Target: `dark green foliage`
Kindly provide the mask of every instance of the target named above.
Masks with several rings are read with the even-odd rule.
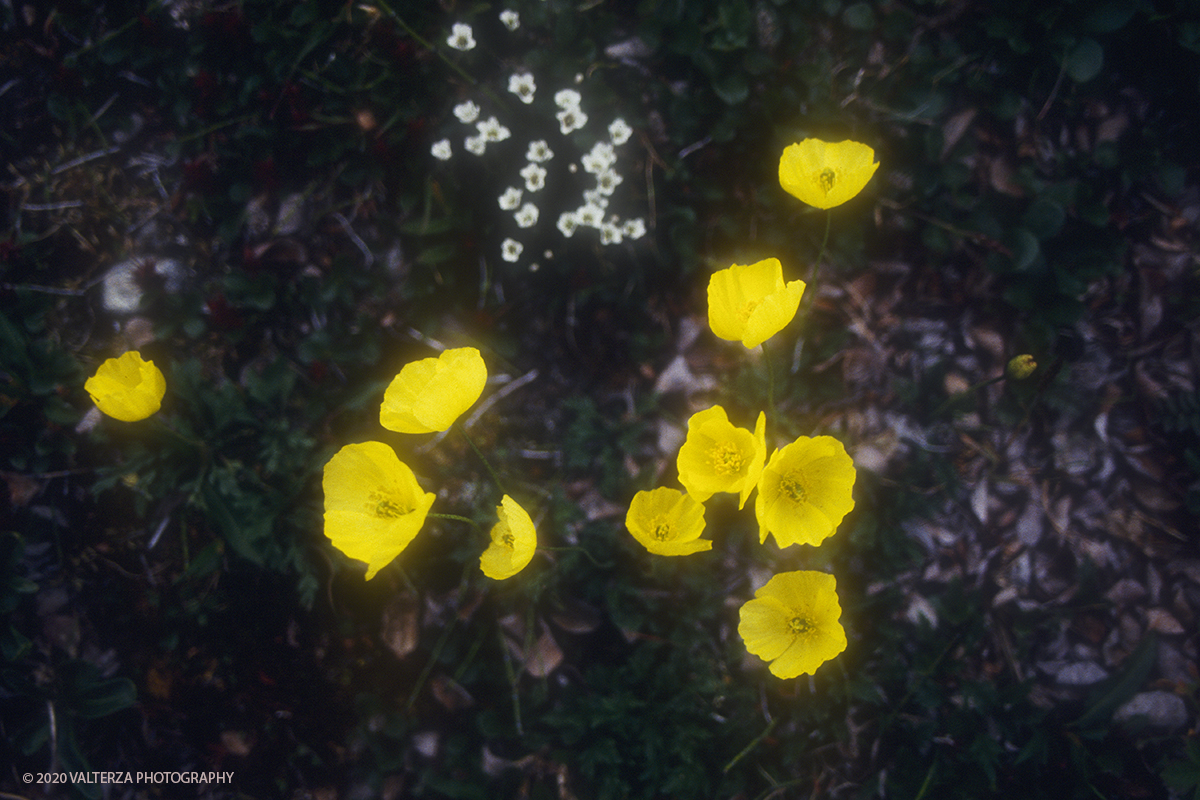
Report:
[[[703,282],[710,270],[775,254],[788,278],[809,280],[805,311],[758,360],[705,366],[736,423],[749,426],[774,385],[772,440],[819,433],[853,403],[834,364],[850,338],[842,315],[815,300],[822,283],[841,286],[882,260],[901,260],[935,276],[978,267],[994,280],[979,303],[1055,366],[1028,386],[1007,387],[995,416],[1001,425],[1021,424],[1035,399],[1068,411],[1084,401],[1057,372],[1089,285],[1127,270],[1129,241],[1195,177],[1200,29],[1177,1],[989,4],[821,0],[517,2],[523,28],[508,37],[493,5],[251,1],[211,6],[177,26],[166,3],[67,3],[31,28],[7,5],[0,16],[25,82],[0,75],[0,155],[15,165],[0,235],[0,467],[9,488],[0,535],[0,711],[16,764],[74,769],[232,768],[246,797],[297,796],[320,789],[431,798],[553,797],[608,798],[822,796],[1083,798],[1103,795],[1117,778],[1133,797],[1172,789],[1200,799],[1200,754],[1193,736],[1151,738],[1112,727],[1112,712],[1155,675],[1153,637],[1088,698],[1049,709],[1030,698],[1031,681],[993,653],[996,626],[1008,631],[1019,665],[1061,620],[1038,607],[1001,616],[983,587],[962,582],[929,599],[940,624],[902,619],[898,576],[921,568],[928,554],[906,528],[964,489],[958,466],[936,448],[917,448],[898,474],[858,474],[856,507],[834,539],[796,562],[836,573],[850,646],[811,680],[777,681],[743,651],[736,612],[767,563],[752,512],[720,496],[707,507],[714,551],[679,560],[650,558],[624,531],[622,510],[636,489],[675,484],[673,464],[651,464],[660,417],[686,424],[675,399],[653,396],[649,378],[669,361],[680,318],[704,315]],[[595,109],[622,113],[637,130],[627,182],[653,225],[643,244],[615,250],[561,241],[536,272],[498,262],[495,193],[510,177],[481,162],[458,174],[431,161],[429,144],[455,128],[452,104],[478,94],[515,106],[502,81],[523,66],[547,95],[583,74]],[[381,392],[403,363],[432,354],[426,341],[481,346],[493,376],[538,376],[485,414],[470,430],[506,485],[535,516],[543,549],[521,577],[499,584],[476,574],[485,537],[460,520],[432,519],[409,549],[371,583],[322,536],[321,468],[342,444],[378,439],[394,447],[438,500],[434,508],[490,527],[500,491],[461,437],[402,437],[377,425]],[[154,334],[142,351],[167,373],[168,396],[155,419],[75,430],[91,406],[83,380],[123,347],[129,319],[102,310],[99,282],[150,218],[182,240],[188,280],[170,292],[143,271],[141,316]],[[835,210],[826,248],[824,218],[778,189],[777,154],[804,136],[870,143],[882,165],[863,195]],[[1184,393],[1163,402],[1157,424],[1177,441],[1192,515],[1200,511],[1200,400]],[[897,387],[896,403],[938,436],[947,365]],[[41,605],[56,595],[98,648],[77,653],[49,638]],[[482,45],[467,56],[443,47],[450,23],[470,20]],[[299,230],[279,235],[274,212],[292,195],[312,209]],[[411,649],[386,624],[398,597],[412,602]],[[125,159],[142,150],[162,157],[163,193]],[[1093,122],[1126,101],[1127,128],[1101,137]],[[522,667],[529,653],[556,654],[560,665],[544,677]],[[525,114],[520,144],[554,125]],[[1180,297],[1171,312],[1190,320],[1198,304]]]

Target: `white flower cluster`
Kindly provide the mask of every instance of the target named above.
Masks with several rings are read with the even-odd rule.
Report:
[[[619,116],[608,125],[607,138],[595,142],[579,160],[579,166],[594,179],[594,184],[583,192],[581,205],[558,216],[556,226],[564,237],[572,237],[580,228],[597,230],[601,244],[608,245],[642,237],[647,231],[643,218],[622,219],[608,211],[610,198],[624,179],[617,169],[618,149],[632,137],[633,129]],[[524,164],[518,172],[522,185],[508,186],[498,198],[499,209],[511,214],[518,228],[529,229],[538,224],[539,207],[526,197],[544,190],[549,173],[546,164],[555,156],[546,140],[538,139],[528,143]],[[482,111],[477,103],[469,99],[454,106],[453,114],[464,125],[475,125],[476,133],[465,138],[462,146],[470,153],[482,157],[488,145],[509,139],[513,133],[494,116],[479,122]],[[590,120],[582,107],[583,96],[577,89],[569,88],[555,92],[553,99],[561,134],[565,137],[585,128]],[[507,88],[524,104],[533,104],[538,89],[532,74],[522,71],[510,75]],[[476,46],[470,26],[460,23],[454,25],[446,44],[458,50],[468,50]],[[514,263],[520,260],[525,245],[512,238],[505,238],[501,245],[501,259]],[[432,144],[431,154],[444,162],[453,156],[449,138]],[[499,19],[511,32],[519,29],[520,21],[516,11],[503,10]],[[572,173],[577,172],[577,165],[572,163],[565,168]],[[576,83],[582,83],[582,76],[577,76]]]

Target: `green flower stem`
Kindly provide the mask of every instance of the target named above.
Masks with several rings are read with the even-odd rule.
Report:
[[[986,379],[975,384],[960,392],[953,394],[940,404],[934,411],[932,417],[935,419],[943,413],[954,403],[990,385],[1000,382],[1006,378],[1005,373],[1001,375]]]
[[[826,224],[820,248],[817,256],[810,268],[806,283],[805,291],[798,309],[797,316],[802,317],[813,304],[815,297],[815,290],[814,285],[817,279],[821,262],[825,255],[831,227],[832,209],[826,211]]]
[[[416,595],[418,592],[415,586],[403,568],[397,560],[395,563],[396,568],[400,575],[403,582],[408,590]]]
[[[581,552],[595,567],[602,569],[607,569],[613,567],[613,563],[609,563],[601,562],[589,552],[586,548],[576,545],[572,546],[557,547],[539,546],[537,551],[550,551],[554,552],[577,551]]]
[[[455,626],[456,618],[452,617],[434,647],[427,662],[415,683],[412,691],[405,705],[405,712],[410,711],[414,703],[447,641],[451,632]]]
[[[432,512],[428,512],[427,517],[453,520],[463,522],[469,524],[482,534],[488,534],[478,523],[471,519],[460,515],[448,514]]]
[[[769,340],[762,342],[762,353],[766,368],[768,380],[768,387],[766,412],[768,425],[773,432],[775,428],[775,381],[774,370],[768,345]]]
[[[770,721],[765,730],[754,739],[728,762],[722,770],[723,774],[727,774],[735,765],[745,757],[760,743],[770,734],[778,722],[779,718],[777,717]]]
[[[467,432],[464,426],[456,424],[456,428],[460,431],[468,443],[483,463],[502,495],[507,494],[504,489],[503,484],[488,460],[480,450]]]
[[[155,414],[151,418],[154,420],[154,424],[158,425],[162,428],[181,441],[195,448],[207,457],[208,453],[208,444],[201,440],[193,439],[185,435],[165,419],[159,414]]]
[[[384,11],[416,41],[423,47],[434,53],[447,65],[471,85],[476,86],[477,82],[472,76],[445,55],[442,49],[437,47],[416,32],[383,0],[377,0],[376,5]],[[507,110],[507,103],[501,98],[497,96],[489,89],[485,87],[481,90],[501,107]]]
[[[515,724],[518,735],[523,736],[523,730],[517,686],[517,676],[514,671],[504,634],[503,629],[498,626],[496,628],[500,646],[504,660],[506,674],[511,685],[511,694]]]

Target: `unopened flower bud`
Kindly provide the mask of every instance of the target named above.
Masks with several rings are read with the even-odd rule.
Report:
[[[1032,355],[1028,354],[1022,354],[1014,357],[1008,362],[1006,370],[1008,377],[1018,380],[1022,380],[1028,378],[1037,368],[1037,364]]]

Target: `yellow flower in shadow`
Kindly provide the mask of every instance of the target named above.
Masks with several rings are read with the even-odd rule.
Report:
[[[166,388],[164,374],[150,361],[144,361],[138,351],[129,351],[119,357],[106,360],[92,377],[86,381],[84,387],[100,411],[113,418],[127,422],[138,421],[149,417],[159,410]]]
[[[630,504],[626,517],[626,525],[631,534],[651,553],[668,556],[682,556],[712,549],[712,541],[699,538],[705,529],[704,508],[702,504],[689,495],[672,488],[662,487],[647,491],[641,491],[636,494]]]
[[[501,505],[496,508],[499,520],[490,533],[492,542],[480,557],[480,566],[485,575],[496,580],[502,580],[513,576],[523,569],[531,560],[536,548],[536,533],[532,520],[526,511],[508,495],[503,495]]]
[[[774,452],[761,477],[755,509],[760,531],[760,542],[765,542],[768,533],[774,534],[780,547],[801,543],[815,546],[834,533],[841,521],[854,507],[852,492],[857,472],[842,443],[829,436],[813,437],[800,437],[794,442]]]
[[[808,138],[799,143],[790,145],[783,152],[779,166],[779,177],[782,188],[805,203],[821,209],[828,209],[846,202],[860,193],[878,168],[873,149],[864,144],[848,140],[837,143],[828,143],[818,139]]]
[[[693,415],[689,420],[686,439],[677,456],[677,466],[681,483],[695,500],[702,503],[718,492],[732,492],[740,495],[739,508],[743,507],[750,494],[758,483],[766,458],[765,429],[765,414],[760,412],[754,432],[732,426],[722,405],[717,405]]]
[[[712,274],[708,287],[708,310],[710,326],[717,337],[733,341],[740,341],[748,348],[755,347],[784,328],[795,316],[806,285],[801,279],[784,283],[781,262],[773,257],[750,265],[735,265]]]
[[[439,357],[419,360],[405,365],[386,390],[380,413],[380,424],[387,429],[403,433],[427,433],[447,430],[458,417],[477,401],[486,383],[487,371],[479,350],[472,347],[445,350]]]
[[[346,445],[324,466],[323,485],[325,500],[325,534],[336,548],[349,557],[367,563],[366,580],[370,579],[409,545],[423,525],[435,496],[422,491],[411,469],[400,461],[391,447],[378,441]]]
[[[743,639],[749,652],[768,662],[770,671],[779,678],[788,679],[804,674],[814,674],[819,665],[845,651],[847,640],[840,619],[841,612],[834,576],[814,571],[797,571],[777,574],[755,593],[755,598],[741,607],[738,633]]]

